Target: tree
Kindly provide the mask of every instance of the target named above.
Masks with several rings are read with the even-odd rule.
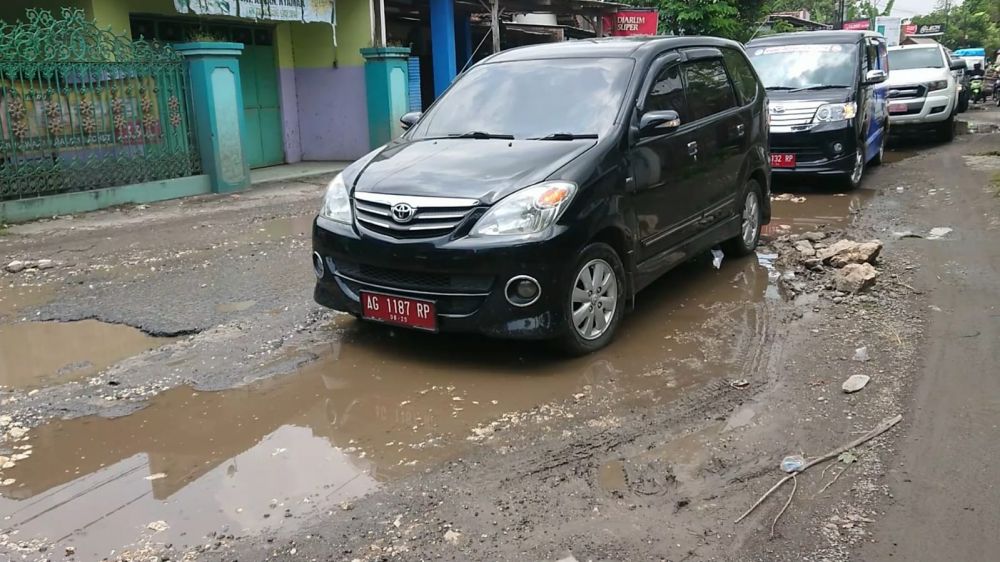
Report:
[[[752,34],[765,0],[639,0],[638,5],[659,8],[659,32],[680,35],[708,35],[724,37],[742,41],[748,39]]]

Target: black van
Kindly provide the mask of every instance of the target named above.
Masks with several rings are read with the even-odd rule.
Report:
[[[771,163],[774,174],[804,174],[837,176],[851,189],[860,185],[866,165],[881,163],[888,132],[887,89],[882,83],[887,79],[889,69],[886,42],[880,34],[868,31],[816,31],[774,35],[749,42],[746,49],[769,94]]]
[[[731,255],[752,253],[770,213],[765,93],[740,44],[718,38],[648,38],[564,42],[514,49],[491,56],[465,72],[425,114],[404,116],[405,135],[355,162],[331,182],[313,231],[316,302],[364,319],[429,331],[466,331],[507,338],[559,338],[571,353],[585,353],[608,344],[636,292],[676,265],[723,242]]]

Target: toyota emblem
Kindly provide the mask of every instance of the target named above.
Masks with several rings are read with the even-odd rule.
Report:
[[[398,223],[404,224],[410,222],[413,218],[415,214],[415,208],[411,205],[407,203],[397,203],[391,207],[391,212],[393,220]]]

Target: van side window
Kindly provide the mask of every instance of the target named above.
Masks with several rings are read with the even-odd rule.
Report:
[[[683,123],[688,121],[688,114],[683,85],[678,64],[673,64],[663,69],[657,74],[646,99],[644,106],[644,111],[655,111],[672,110],[677,112]]]
[[[879,69],[883,69],[881,57],[880,58],[878,48],[875,42],[867,39],[865,49],[866,71],[869,71]]]
[[[690,120],[695,121],[737,107],[735,93],[731,84],[722,59],[704,59],[683,64],[688,89],[687,94],[689,104]]]
[[[756,100],[758,93],[758,81],[746,58],[740,53],[732,49],[722,49],[726,65],[732,78],[741,99],[741,105],[746,105],[751,103]]]

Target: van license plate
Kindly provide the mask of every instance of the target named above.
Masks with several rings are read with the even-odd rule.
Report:
[[[435,303],[431,301],[415,299],[362,291],[360,295],[363,309],[363,318],[371,320],[429,331],[437,331]]]
[[[905,113],[908,109],[908,105],[904,103],[892,103],[888,105],[888,109],[889,113]]]
[[[772,153],[770,157],[771,159],[771,166],[774,168],[792,168],[796,167],[796,154],[790,154]]]

